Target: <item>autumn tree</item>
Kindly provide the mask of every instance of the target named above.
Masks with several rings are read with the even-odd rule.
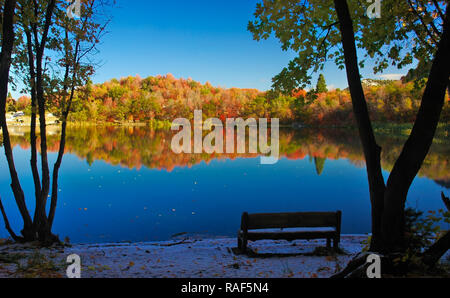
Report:
[[[449,83],[450,59],[450,15],[450,10],[447,1],[432,1],[425,4],[421,1],[382,1],[381,18],[369,19],[366,13],[367,8],[356,2],[348,4],[345,0],[325,1],[281,1],[267,0],[257,4],[255,15],[256,20],[250,22],[248,28],[257,40],[268,38],[273,32],[281,42],[283,50],[292,49],[299,54],[273,80],[273,88],[285,92],[310,84],[312,74],[323,69],[326,61],[331,60],[339,67],[346,70],[352,101],[353,110],[365,156],[372,210],[372,233],[371,250],[381,252],[392,252],[405,250],[404,231],[404,207],[409,188],[431,146],[444,102],[446,87]],[[373,59],[375,63],[374,72],[384,71],[390,63],[400,68],[410,64],[420,57],[429,57],[433,62],[412,131],[386,183],[382,175],[380,160],[381,149],[375,138],[361,81],[359,67],[364,66],[367,59]],[[356,47],[363,49],[363,58],[358,60]]]
[[[16,103],[15,106],[18,111],[22,111],[30,107],[31,103],[31,99],[30,97],[26,95],[23,95],[18,98]]]

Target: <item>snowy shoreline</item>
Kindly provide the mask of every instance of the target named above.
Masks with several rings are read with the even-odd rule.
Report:
[[[241,254],[235,254],[236,238],[201,239],[189,239],[155,242],[131,243],[75,244],[70,247],[36,248],[31,245],[13,244],[6,244],[0,245],[0,277],[48,276],[38,269],[23,270],[32,258],[40,258],[45,268],[53,268],[50,277],[66,277],[67,257],[72,254],[78,254],[81,258],[81,278],[225,278],[281,278],[285,277],[302,278],[326,278],[341,270],[363,247],[368,235],[342,235],[340,247],[346,254],[318,256],[312,254],[316,247],[325,247],[325,240],[313,240],[309,241],[301,240],[290,242],[265,240],[248,243],[255,253],[249,256]],[[1,261],[6,258],[23,257],[18,259],[16,264]]]

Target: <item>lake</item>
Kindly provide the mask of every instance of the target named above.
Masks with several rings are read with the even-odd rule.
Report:
[[[261,165],[257,154],[176,154],[171,151],[170,144],[173,133],[169,131],[153,131],[145,127],[111,127],[88,126],[68,128],[66,149],[59,177],[59,198],[53,231],[63,239],[67,236],[74,243],[166,240],[179,233],[204,236],[235,236],[239,226],[242,212],[323,211],[343,210],[342,233],[357,234],[370,233],[370,204],[364,159],[356,130],[324,129],[280,129],[280,160],[275,165]],[[426,211],[444,208],[439,192],[447,192],[450,186],[449,141],[445,138],[435,141],[427,158],[408,195],[408,205]],[[25,128],[10,128],[16,165],[27,200],[28,207],[33,213],[34,201],[34,186],[29,162],[30,158],[28,134]],[[0,157],[0,193],[12,226],[18,233],[22,223],[10,187],[10,178],[2,147]],[[383,172],[386,179],[407,137],[393,134],[377,135],[377,139],[383,148],[382,159]],[[51,170],[57,154],[59,133],[58,128],[52,127],[48,132]],[[8,237],[1,220],[0,237]]]

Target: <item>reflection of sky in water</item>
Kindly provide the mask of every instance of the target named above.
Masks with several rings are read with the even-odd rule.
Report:
[[[213,160],[207,165],[203,162],[190,168],[178,166],[171,172],[145,168],[139,170],[110,165],[103,161],[96,161],[91,165],[72,154],[65,154],[61,169],[59,183],[60,192],[54,227],[54,232],[62,238],[69,236],[72,242],[94,242],[164,240],[177,233],[184,232],[213,235],[235,236],[240,223],[241,212],[326,211],[343,210],[343,233],[370,233],[370,206],[365,168],[358,168],[345,159],[325,161],[323,172],[320,176],[316,173],[316,165],[307,158],[294,160],[283,158],[274,165],[261,165],[259,158],[228,160]],[[430,179],[417,177],[409,191],[408,204],[423,210],[436,210],[444,207],[439,197],[443,188]],[[14,229],[19,232],[21,221],[9,186],[10,180],[5,159],[1,147],[0,170],[0,194]],[[24,190],[28,197],[27,202],[30,209],[34,208],[34,200],[30,198],[34,191],[29,161],[29,150],[14,149],[16,164]],[[0,237],[6,237],[7,233],[1,222]],[[56,157],[56,153],[50,153],[50,163],[51,167]]]

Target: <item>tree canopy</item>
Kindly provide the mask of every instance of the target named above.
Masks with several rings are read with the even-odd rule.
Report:
[[[311,84],[312,74],[322,70],[327,61],[333,61],[339,68],[344,69],[344,59],[337,17],[334,7],[333,1],[311,0],[307,1],[285,0],[287,1],[265,0],[257,4],[254,15],[255,19],[248,24],[248,30],[252,33],[255,40],[268,39],[272,34],[281,41],[283,51],[290,49],[299,54],[280,73],[273,78],[273,88],[285,92],[289,92],[299,87],[304,88]],[[391,65],[402,68],[412,64],[416,60],[431,61],[435,53],[443,29],[446,1],[430,1],[410,0],[406,1],[384,0],[381,3],[381,17],[371,19],[367,17],[367,10],[370,4],[363,1],[350,1],[348,5],[354,28],[357,47],[363,50],[363,56],[358,63],[363,67],[368,59],[373,59],[375,73],[381,72]]]

